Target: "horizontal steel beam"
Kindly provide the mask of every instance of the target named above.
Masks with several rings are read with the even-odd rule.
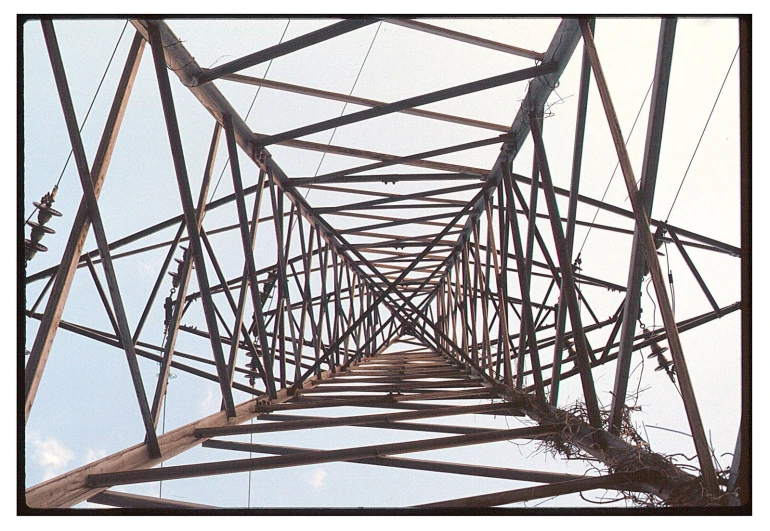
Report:
[[[359,447],[309,452],[302,454],[180,465],[154,469],[147,469],[89,475],[86,480],[88,487],[98,487],[197,477],[220,474],[272,469],[340,461],[348,461],[364,457],[416,452],[517,439],[537,438],[555,433],[562,427],[555,425],[539,426],[423,440]],[[235,448],[245,443],[232,442],[231,446]]]
[[[556,71],[558,67],[556,63],[545,63],[540,65],[472,82],[414,97],[409,98],[378,107],[358,112],[277,134],[264,137],[259,140],[259,146],[264,147],[284,141],[331,129],[400,111],[406,109],[420,106],[493,88],[550,74]]]
[[[437,472],[520,481],[526,481],[551,483],[581,479],[578,475],[531,470],[527,470],[454,463],[399,457],[372,457],[352,460],[348,462],[361,464]],[[301,448],[262,444],[249,444],[245,446],[232,447],[231,441],[210,440],[204,443],[203,447],[243,451],[248,451],[265,454],[290,455],[316,451],[308,448]]]
[[[317,89],[281,82],[237,74],[229,74],[221,79],[277,90],[348,103],[369,107],[378,107],[388,103],[375,100]],[[420,109],[405,109],[398,112],[416,116],[474,127],[503,132],[508,130],[507,126]]]
[[[207,509],[216,509],[215,506],[206,505],[174,500],[106,490],[86,500],[91,503],[113,507],[135,509],[180,509],[184,510]]]
[[[214,68],[203,71],[196,79],[196,85],[202,85],[221,77],[271,60],[308,47],[366,26],[377,21],[373,19],[357,18],[342,21],[279,44],[226,63]]]
[[[596,489],[611,489],[648,492],[649,488],[637,486],[638,480],[652,475],[645,470],[636,474],[624,473],[617,473],[594,477],[588,477],[545,485],[457,499],[415,506],[415,508],[433,508],[486,507],[504,505],[557,496]]]
[[[386,18],[385,22],[430,34],[505,53],[535,60],[540,61],[544,60],[544,54],[530,50],[482,38],[441,27],[429,24],[413,19],[408,19]]]

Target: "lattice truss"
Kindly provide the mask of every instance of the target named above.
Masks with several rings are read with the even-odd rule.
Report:
[[[703,59],[726,66],[739,43],[738,20],[717,21],[727,44],[716,57],[708,25],[694,20],[354,20],[130,20],[87,125],[84,112],[110,51],[94,44],[111,41],[124,21],[28,21],[24,24],[25,206],[25,324],[26,503],[31,507],[127,507],[201,509],[213,507],[496,507],[575,506],[598,502],[619,506],[737,505],[741,500],[740,449],[740,288],[738,62],[719,104],[720,135],[707,136],[680,196],[676,191],[709,108],[687,108],[687,95],[701,91],[715,97],[722,73],[691,77]],[[60,187],[33,206],[72,149]],[[645,37],[614,54],[634,23]]]

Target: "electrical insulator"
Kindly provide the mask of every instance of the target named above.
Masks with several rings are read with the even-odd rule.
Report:
[[[663,245],[664,241],[664,237],[667,231],[663,225],[659,225],[653,237],[656,247],[656,249],[660,249]]]
[[[668,360],[664,355],[664,352],[668,350],[668,347],[661,347],[657,342],[653,342],[651,348],[651,353],[646,357],[651,358],[657,358],[658,363],[658,367],[655,368],[655,371],[665,371],[668,375],[672,382],[674,382],[675,368],[672,360]]]
[[[164,308],[165,314],[164,327],[168,327],[172,319],[172,316],[174,304],[173,300],[171,296],[170,296],[165,299]]]
[[[263,305],[268,299],[275,286],[277,278],[277,270],[271,270],[268,274],[268,276],[263,286],[262,299]]]
[[[38,216],[37,223],[29,220],[25,223],[31,227],[30,239],[25,239],[25,260],[29,261],[39,252],[46,252],[48,248],[40,243],[44,235],[49,234],[53,234],[56,232],[46,225],[54,216],[61,217],[61,213],[52,208],[58,188],[56,185],[51,192],[44,195],[39,202],[32,202],[38,211]]]
[[[186,261],[188,252],[187,248],[181,247],[183,251],[183,255],[182,259],[175,258],[175,262],[177,263],[177,271],[168,273],[172,278],[172,284],[174,289],[178,288],[181,281],[183,268]],[[194,267],[191,263],[191,268],[195,269]]]
[[[250,372],[250,373],[244,376],[248,378],[250,386],[254,387],[256,383],[257,368],[256,359],[252,353],[246,354],[251,358],[249,362],[245,365]]]

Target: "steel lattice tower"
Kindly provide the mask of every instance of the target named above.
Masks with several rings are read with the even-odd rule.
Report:
[[[192,54],[208,21],[198,18],[181,39],[171,28],[177,21],[130,19],[126,35],[134,33],[98,136],[87,132],[76,86],[84,58],[67,53],[66,21],[19,19],[26,47],[43,46],[51,67],[44,75],[58,99],[56,132],[65,132],[72,152],[71,208],[60,218],[32,218],[50,212],[57,192],[33,206],[25,196],[19,232],[33,230],[18,241],[19,253],[37,246],[20,274],[19,292],[28,335],[18,363],[25,376],[23,408],[28,445],[41,424],[67,418],[69,405],[34,399],[65,372],[44,372],[58,358],[83,379],[78,388],[88,397],[91,367],[72,358],[99,351],[129,363],[102,377],[135,429],[133,445],[25,488],[22,510],[72,507],[84,501],[113,507],[202,511],[232,507],[280,510],[258,498],[298,467],[334,463],[371,474],[397,473],[409,513],[506,506],[600,490],[611,492],[630,507],[717,506],[726,511],[750,509],[749,346],[750,291],[747,195],[750,187],[750,19],[733,19],[739,29],[739,130],[733,131],[741,175],[721,175],[720,186],[741,192],[743,233],[737,246],[689,224],[652,216],[676,68],[677,18],[660,20],[649,97],[643,153],[633,153],[614,102],[625,100],[605,77],[601,32],[605,19],[561,19],[542,53],[413,19],[354,18],[322,21],[321,27],[205,69]],[[506,57],[507,70],[461,82],[436,81],[424,94],[381,101],[255,75],[253,69],[316,50],[333,65],[346,61],[334,45],[364,32],[393,44],[393,35],[426,39],[484,57]],[[720,466],[697,398],[706,392],[691,367],[700,360],[679,335],[721,334],[712,324],[739,316],[743,342],[709,362],[714,374],[742,363],[741,409],[729,411],[741,428],[730,467]],[[685,462],[668,449],[651,446],[638,423],[636,363],[657,371],[653,385],[677,398],[667,406],[685,419],[695,458]],[[137,494],[130,485],[223,478],[248,472],[248,504],[191,501]],[[614,151],[626,200],[597,199],[591,155],[598,150],[594,127]],[[187,402],[186,390],[205,383],[212,390],[217,412],[199,416],[191,404],[166,428],[168,390]],[[257,86],[271,97],[296,98],[298,108],[270,99],[270,112],[289,119],[273,128],[241,111]],[[507,99],[497,123],[473,118],[480,96],[517,86],[522,98]],[[670,257],[698,296],[680,298],[676,317]],[[142,139],[138,124],[163,138],[144,153],[120,147]],[[153,256],[152,279],[135,283],[128,265]],[[577,79],[569,109],[557,91],[570,65]],[[307,172],[294,154],[329,157],[325,172]],[[99,197],[114,175],[125,191],[125,205]],[[370,147],[396,138],[417,147],[400,155]],[[30,106],[37,74],[24,62],[24,103]],[[409,485],[418,481],[456,481],[432,495]],[[714,263],[740,292],[715,291]],[[580,238],[605,240],[600,255],[581,254]],[[506,441],[531,445],[539,459],[506,457],[517,450]],[[333,136],[347,127],[372,144],[338,141]],[[542,460],[591,463],[581,470],[544,466]],[[404,94],[420,81],[389,72]],[[22,155],[29,163],[45,147],[27,140]],[[305,102],[344,102],[345,108],[322,112]],[[153,104],[130,105],[137,90],[153,94]],[[291,500],[280,508],[313,508],[315,502]],[[29,139],[34,127],[24,121],[19,137]],[[549,117],[570,114],[567,125]],[[19,169],[26,184],[37,177]],[[612,221],[596,223],[595,210]],[[696,297],[708,310],[694,312]],[[133,171],[119,169],[131,157]],[[92,430],[111,429],[95,420]]]

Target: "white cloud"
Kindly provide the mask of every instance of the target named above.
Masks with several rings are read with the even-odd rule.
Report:
[[[324,469],[320,468],[315,469],[312,475],[309,480],[309,484],[315,488],[318,489],[325,487],[325,479],[328,473]]]
[[[48,438],[43,440],[36,435],[32,440],[32,444],[34,448],[34,458],[38,465],[42,467],[44,472],[44,481],[55,477],[61,473],[67,465],[74,457],[73,452],[61,444],[53,438]]]
[[[150,278],[156,278],[158,273],[154,263],[148,262],[141,260],[138,261],[139,270],[145,277]]]
[[[214,394],[209,386],[206,390],[206,395],[200,404],[200,407],[203,415],[208,415],[215,411],[219,409],[220,402]]]
[[[105,449],[100,449],[88,448],[85,461],[87,463],[91,463],[104,457],[107,455]]]

